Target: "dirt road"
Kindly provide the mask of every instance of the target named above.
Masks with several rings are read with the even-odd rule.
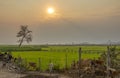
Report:
[[[17,74],[8,72],[4,70],[5,71],[0,71],[0,78],[49,78],[48,74],[44,73],[38,74],[40,75],[36,75],[24,74]],[[51,78],[70,78],[68,77],[63,75],[59,75],[53,76],[52,74],[53,77]],[[59,77],[56,77],[57,76]]]
[[[26,75],[12,73],[8,72],[4,70],[5,71],[1,70],[0,73],[0,78],[19,78],[24,76]]]

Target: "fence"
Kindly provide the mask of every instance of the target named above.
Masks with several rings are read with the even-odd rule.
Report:
[[[86,50],[82,51],[80,49],[80,51],[70,49],[68,50],[69,49],[63,50],[59,50],[61,49],[55,50],[51,49],[47,52],[43,52],[46,54],[47,53],[53,52],[51,56],[51,54],[46,56],[47,55],[42,56],[35,58],[37,57],[24,58],[22,58],[21,62],[17,62],[20,63],[21,63],[20,66],[20,68],[26,68],[26,70],[39,71],[47,71],[49,72],[51,62],[53,64],[54,68],[54,70],[57,70],[57,72],[71,67],[71,64],[75,61],[82,60],[80,59],[85,57],[83,56],[91,57],[89,58],[93,57],[92,58],[96,57],[97,58],[102,53],[106,51],[98,50]],[[95,55],[99,55],[97,57]],[[77,72],[80,73],[80,72],[81,71]],[[29,57],[29,55],[27,56]],[[81,51],[81,54],[80,52]],[[88,55],[90,56],[87,56]],[[80,71],[80,68],[79,69]],[[62,70],[59,70],[60,69]]]
[[[53,63],[54,67],[54,69],[59,71],[59,69],[65,69],[70,68],[70,66],[74,60],[75,59],[77,58],[72,58],[72,60],[68,58],[68,57],[67,53],[64,58],[60,58],[54,59],[57,57],[53,58],[41,58],[41,57],[37,59],[35,59],[32,61],[29,59],[25,59],[27,58],[23,59],[23,65],[24,65],[30,70],[44,71],[48,71],[49,69],[50,62],[51,63]]]
[[[78,52],[74,52],[73,49],[71,52],[70,50],[67,52],[68,51],[64,52],[63,52],[59,50],[59,52],[56,52],[56,51],[51,55],[47,56],[43,56],[36,58],[33,57],[32,59],[32,57],[28,59],[29,58],[23,58],[23,64],[28,67],[29,70],[33,70],[44,71],[49,69],[49,64],[52,62],[54,64],[54,68],[57,70],[62,69],[66,69],[71,67],[71,65],[74,61],[78,61],[79,59]],[[99,57],[94,55],[99,55],[104,52],[102,51],[95,50],[91,51],[93,50],[89,50],[87,51],[82,51],[82,58],[87,58],[85,57],[90,58],[88,57],[92,58],[93,60],[94,57],[97,58]],[[32,63],[36,64],[32,66]],[[56,53],[55,55],[53,54]],[[45,53],[47,53],[46,51]],[[89,57],[88,56],[89,54]]]

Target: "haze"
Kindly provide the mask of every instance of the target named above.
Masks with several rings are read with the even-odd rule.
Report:
[[[20,28],[20,25],[26,25],[30,26],[28,28],[33,31],[33,41],[29,44],[34,44],[59,43],[73,43],[71,42],[78,43],[84,42],[97,43],[103,43],[109,41],[107,40],[116,41],[120,41],[120,0],[0,0],[0,44],[16,44],[17,40],[16,35]],[[50,15],[46,13],[46,9],[50,6],[51,6],[55,8],[56,15]]]

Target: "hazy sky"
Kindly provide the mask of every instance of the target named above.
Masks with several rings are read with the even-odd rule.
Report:
[[[103,43],[109,41],[107,40],[116,41],[120,41],[120,0],[0,0],[0,44],[16,44],[17,42],[16,34],[19,30],[20,29],[20,25],[29,25],[29,29],[33,31],[33,41],[29,44],[36,44],[55,43],[73,43],[71,42],[78,43],[84,42],[99,43]],[[46,11],[48,7],[53,7],[55,10],[55,14],[51,15],[46,12]]]

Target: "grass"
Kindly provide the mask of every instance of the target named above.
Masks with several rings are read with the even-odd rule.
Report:
[[[8,50],[12,51],[13,56],[16,57],[20,56],[28,62],[33,62],[37,63],[38,68],[39,66],[40,65],[40,66],[42,70],[46,70],[47,69],[50,62],[51,61],[55,64],[59,65],[61,69],[62,68],[65,68],[66,62],[66,56],[65,56],[67,52],[67,64],[69,68],[73,60],[77,61],[78,59],[78,52],[80,47],[82,48],[82,59],[93,59],[93,58],[97,59],[100,55],[100,53],[107,51],[107,47],[106,46],[47,46],[33,45],[29,45],[23,46],[19,48],[18,46],[14,45],[6,45],[8,46],[4,45],[5,46],[0,45],[0,49],[4,51]],[[120,46],[116,46],[118,47],[116,48],[120,50]],[[40,62],[41,60],[40,64],[39,63],[39,59],[40,57]]]
[[[39,66],[39,57],[41,61],[41,62],[40,66],[42,70],[46,70],[47,69],[50,62],[51,61],[55,64],[59,65],[61,67],[59,68],[64,68],[66,64],[66,53],[67,53],[67,64],[69,68],[73,60],[74,62],[74,60],[77,61],[78,59],[78,52],[45,52],[35,51],[30,51],[32,52],[28,51],[29,52],[25,51],[27,52],[12,52],[13,56],[16,57],[20,56],[28,62],[33,62],[37,63],[38,68]],[[99,54],[95,53],[97,54],[93,53],[95,54],[87,54],[83,53],[82,56],[83,59],[91,59],[96,58],[96,60],[99,56]]]

